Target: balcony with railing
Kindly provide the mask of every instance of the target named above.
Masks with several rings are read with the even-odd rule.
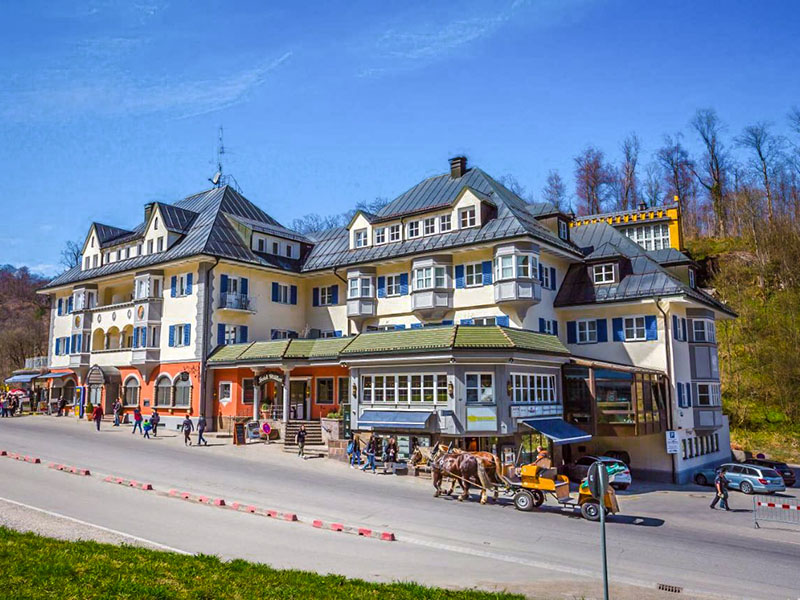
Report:
[[[30,357],[25,359],[25,364],[24,368],[27,370],[43,369],[48,367],[48,356],[40,356],[38,357]]]
[[[222,293],[220,297],[220,309],[233,310],[249,312],[255,312],[255,306],[254,299],[250,296],[246,294],[236,293]]]

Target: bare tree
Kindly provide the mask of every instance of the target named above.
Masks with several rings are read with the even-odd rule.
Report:
[[[602,212],[602,208],[608,196],[610,186],[614,183],[613,169],[606,163],[603,151],[590,146],[581,154],[574,159],[576,167],[575,173],[576,185],[576,195],[579,201],[578,212],[582,214],[596,214]]]
[[[643,196],[646,203],[651,206],[659,205],[662,201],[664,191],[662,185],[664,174],[658,162],[650,162],[645,169],[645,179],[643,191]]]
[[[60,263],[67,269],[69,269],[80,266],[82,254],[82,244],[79,240],[78,242],[70,240],[66,242],[64,247],[61,252]]]
[[[663,145],[656,153],[657,160],[664,171],[667,184],[667,193],[675,197],[684,209],[687,204],[688,197],[692,184],[693,165],[688,153],[681,143],[681,134],[679,133],[674,136],[665,136]]]
[[[567,196],[566,185],[557,170],[551,170],[548,174],[545,186],[542,191],[542,200],[555,206],[560,212],[567,212],[569,208],[567,204]]]
[[[640,141],[635,133],[631,133],[622,141],[621,148],[623,156],[623,161],[619,171],[619,208],[623,211],[637,206],[639,199],[638,183],[636,173],[640,149]]]
[[[750,169],[761,179],[767,203],[767,213],[769,222],[773,222],[774,212],[774,195],[773,190],[774,180],[777,176],[777,172],[781,167],[785,142],[784,138],[771,133],[769,124],[762,122],[744,128],[741,135],[736,138],[736,143],[741,147],[751,150],[754,155],[749,162]]]
[[[704,146],[704,152],[700,165],[696,166],[692,164],[691,169],[698,181],[708,192],[715,217],[716,233],[719,237],[727,232],[726,179],[728,167],[728,155],[721,140],[723,126],[714,109],[702,109],[697,111],[690,124],[699,136]]]
[[[533,202],[533,196],[516,178],[516,177],[510,174],[507,174],[500,177],[497,181],[509,190],[516,195],[527,202]]]
[[[384,198],[378,197],[371,201],[359,201],[354,209],[333,215],[323,216],[317,213],[310,213],[298,218],[292,219],[291,228],[299,233],[306,234],[319,232],[336,227],[342,227],[347,225],[357,211],[363,211],[369,213],[376,213],[390,202]]]

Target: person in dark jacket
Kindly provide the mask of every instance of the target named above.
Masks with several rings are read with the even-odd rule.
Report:
[[[730,509],[728,505],[728,493],[727,486],[728,482],[724,470],[720,470],[716,475],[714,483],[716,493],[714,499],[710,505],[710,509],[715,509],[718,502],[720,504],[720,508],[729,511]]]
[[[298,446],[298,456],[301,457],[305,460],[304,449],[307,433],[304,425],[301,426],[297,433],[295,441]]]
[[[194,426],[189,416],[187,415],[182,423],[181,428],[184,434],[184,441],[185,445],[191,446],[192,442],[190,436],[191,432],[194,430]]]
[[[91,418],[96,423],[96,429],[99,433],[100,429],[100,423],[102,419],[103,415],[103,411],[101,406],[98,404],[93,407]]]
[[[397,460],[398,450],[397,442],[394,437],[390,437],[385,448],[384,469],[384,473],[386,473],[390,470],[395,474],[395,464]]]
[[[140,434],[143,434],[142,425],[143,418],[140,409],[136,407],[133,414],[133,426],[132,433],[135,433],[138,427]]]
[[[114,423],[113,427],[119,427],[121,421],[121,417],[123,409],[122,404],[118,398],[114,403],[113,407]]]
[[[376,439],[374,434],[371,434],[369,439],[365,448],[366,461],[361,470],[364,471],[371,467],[374,475],[376,473],[376,469],[375,458],[378,447],[378,440]]]
[[[153,436],[157,438],[157,432],[158,426],[160,422],[160,416],[156,408],[154,408],[151,415],[150,421],[151,421]]]
[[[201,414],[198,418],[197,427],[198,438],[197,440],[198,446],[203,445],[207,446],[208,444],[204,437],[204,432],[207,426],[205,417]]]

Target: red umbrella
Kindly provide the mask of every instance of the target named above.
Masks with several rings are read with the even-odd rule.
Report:
[[[24,395],[26,392],[24,390],[18,389],[13,389],[15,390],[11,390],[7,393],[11,394],[20,395]]]

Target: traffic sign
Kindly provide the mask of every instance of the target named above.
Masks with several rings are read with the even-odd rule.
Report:
[[[669,454],[678,454],[680,446],[680,441],[677,435],[677,432],[673,430],[667,430],[666,433],[666,452]]]
[[[608,472],[604,463],[598,461],[589,466],[587,477],[587,482],[588,488],[591,494],[595,499],[602,500],[607,492],[609,485],[609,479]]]

